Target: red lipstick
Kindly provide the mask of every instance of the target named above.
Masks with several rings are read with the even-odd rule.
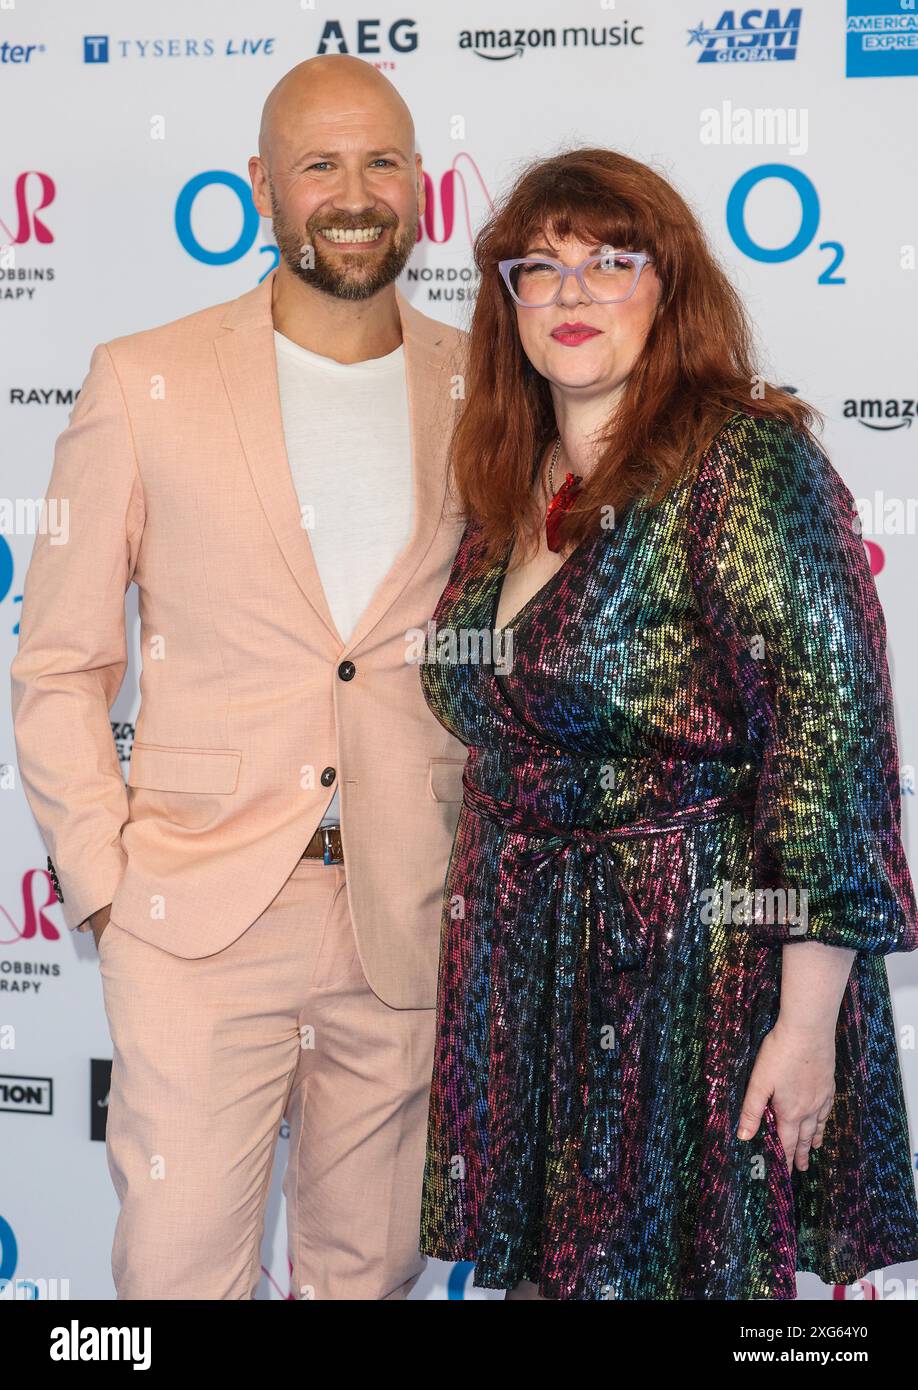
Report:
[[[575,322],[565,322],[559,325],[552,331],[551,336],[557,341],[567,346],[576,346],[599,334],[601,331],[581,321]]]

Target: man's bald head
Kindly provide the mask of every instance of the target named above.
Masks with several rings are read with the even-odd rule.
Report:
[[[415,131],[409,108],[391,82],[369,63],[349,55],[322,55],[304,61],[287,72],[269,93],[264,103],[259,134],[259,155],[270,174],[277,167],[289,167],[303,136],[325,130],[332,135],[332,124],[353,119],[379,118],[382,126],[397,131],[407,159],[413,159],[415,151]]]
[[[255,205],[262,216],[271,216],[283,276],[292,275],[313,289],[342,298],[370,298],[393,283],[404,268],[416,243],[425,196],[421,162],[414,148],[414,125],[407,106],[392,84],[370,64],[348,55],[324,55],[299,63],[276,84],[264,103],[257,155],[248,160]]]

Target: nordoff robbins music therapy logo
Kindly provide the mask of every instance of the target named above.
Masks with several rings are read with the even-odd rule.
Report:
[[[406,632],[405,663],[455,666],[460,665],[477,665],[494,668],[496,674],[509,674],[512,668],[513,650],[513,628],[496,630],[471,628],[438,627],[431,619],[425,629],[413,628]]]

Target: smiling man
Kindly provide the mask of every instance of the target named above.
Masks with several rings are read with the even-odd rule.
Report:
[[[331,57],[305,61],[279,81],[265,103],[259,140],[259,156],[248,161],[254,198],[259,211],[271,217],[281,260],[275,302],[281,316],[311,305],[314,314],[324,308],[337,324],[347,317],[357,321],[333,301],[376,301],[372,318],[385,306],[391,323],[396,313],[391,287],[407,263],[417,239],[417,218],[425,206],[420,156],[415,153],[413,123],[407,106],[388,81],[360,59]],[[386,117],[376,128],[381,138],[376,149],[365,149],[368,117],[385,109]]]
[[[446,459],[462,335],[412,309],[394,285],[416,242],[424,194],[410,113],[388,80],[359,59],[329,55],[298,65],[269,94],[250,171],[257,210],[274,221],[279,266],[241,298],[99,346],[56,453],[47,497],[69,499],[71,526],[66,546],[39,532],[25,585],[18,652],[12,665],[14,726],[24,787],[49,851],[48,873],[68,927],[94,933],[114,1048],[106,1147],[121,1207],[111,1261],[119,1299],[251,1299],[258,1281],[265,1205],[282,1118],[290,1125],[285,1189],[294,1298],[403,1299],[423,1268],[418,1242],[443,882],[461,799],[465,748],[427,711],[407,635],[426,625],[447,578],[462,526],[447,504]],[[144,679],[127,787],[122,777],[108,717],[125,672],[124,593],[132,580],[139,588]]]

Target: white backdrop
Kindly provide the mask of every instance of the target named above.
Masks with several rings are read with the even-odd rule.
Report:
[[[918,730],[916,655],[912,638],[915,582],[916,361],[918,202],[914,138],[918,27],[913,0],[811,0],[800,6],[725,9],[722,0],[467,0],[451,7],[429,0],[394,6],[381,0],[161,0],[154,5],[135,0],[0,0],[0,301],[4,488],[0,504],[0,663],[6,670],[15,650],[20,596],[35,531],[22,502],[44,497],[54,449],[95,345],[234,297],[256,284],[276,263],[272,234],[249,201],[246,162],[256,148],[261,103],[283,71],[320,51],[354,53],[382,68],[411,105],[428,180],[429,212],[402,286],[417,308],[465,325],[474,293],[470,238],[493,199],[526,161],[572,144],[607,145],[654,164],[693,202],[753,315],[768,378],[797,389],[827,415],[825,447],[864,508],[864,532],[888,622],[902,766],[903,809],[912,870],[918,872],[918,818],[913,812]],[[6,683],[0,699],[0,835],[0,1276],[7,1294],[82,1297],[111,1299],[110,1245],[117,1208],[102,1144],[110,1047],[92,938],[66,932],[44,870],[46,854],[18,781]],[[912,1034],[918,1012],[918,954],[888,958],[913,1137],[918,1133],[918,1070]],[[267,1220],[259,1298],[289,1296],[280,1174],[287,1152],[282,1133]],[[864,1286],[835,1291],[800,1275],[800,1297],[917,1297],[918,1264],[877,1273]],[[138,622],[132,589],[126,611],[134,645],[131,667],[111,716],[126,772],[138,704]],[[415,1297],[475,1297],[467,1268],[430,1265]]]

